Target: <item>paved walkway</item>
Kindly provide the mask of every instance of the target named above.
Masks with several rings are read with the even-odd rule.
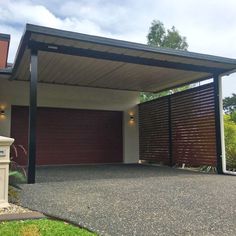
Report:
[[[23,185],[23,190],[21,196],[23,206],[74,222],[96,232],[100,235],[130,235],[145,235],[149,236],[156,235],[219,235],[236,236],[236,176],[224,176],[208,174],[201,174],[183,170],[177,170],[165,167],[159,167],[136,165],[102,165],[100,166],[56,167],[46,168],[40,168],[37,172],[37,179],[38,183],[33,185]]]

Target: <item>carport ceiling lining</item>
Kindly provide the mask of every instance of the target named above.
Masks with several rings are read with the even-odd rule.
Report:
[[[23,80],[29,80],[30,48],[39,49],[38,54],[38,81],[44,83],[49,83],[80,86],[126,90],[156,92],[175,87],[184,84],[202,80],[211,77],[215,74],[230,72],[236,68],[236,60],[176,50],[155,48],[145,45],[110,39],[48,28],[39,26],[27,25],[25,34],[23,36],[14,65],[12,79]]]

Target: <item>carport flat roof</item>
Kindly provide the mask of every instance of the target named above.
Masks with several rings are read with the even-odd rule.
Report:
[[[199,81],[223,74],[230,73],[236,69],[236,60],[227,58],[208,55],[178,50],[155,47],[147,45],[78,33],[27,24],[25,32],[20,43],[11,75],[11,79],[26,81],[30,76],[30,50],[38,51],[38,81],[42,83],[48,83],[79,86],[125,90],[137,91],[156,92],[180,86],[181,85]]]

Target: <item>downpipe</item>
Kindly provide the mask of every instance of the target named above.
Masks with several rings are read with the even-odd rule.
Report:
[[[225,144],[224,127],[223,109],[222,88],[222,76],[224,75],[220,75],[218,79],[219,81],[219,99],[220,121],[221,137],[222,155],[222,168],[223,174],[230,175],[235,175],[236,177],[236,172],[232,171],[228,171],[226,168],[226,159]]]

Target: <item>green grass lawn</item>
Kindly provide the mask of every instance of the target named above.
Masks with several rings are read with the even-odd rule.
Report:
[[[47,219],[40,219],[38,220],[31,220],[19,221],[1,222],[0,225],[0,236],[55,236],[77,236],[75,235],[84,236],[93,236],[97,235],[88,231],[64,222],[63,221],[59,221]]]

